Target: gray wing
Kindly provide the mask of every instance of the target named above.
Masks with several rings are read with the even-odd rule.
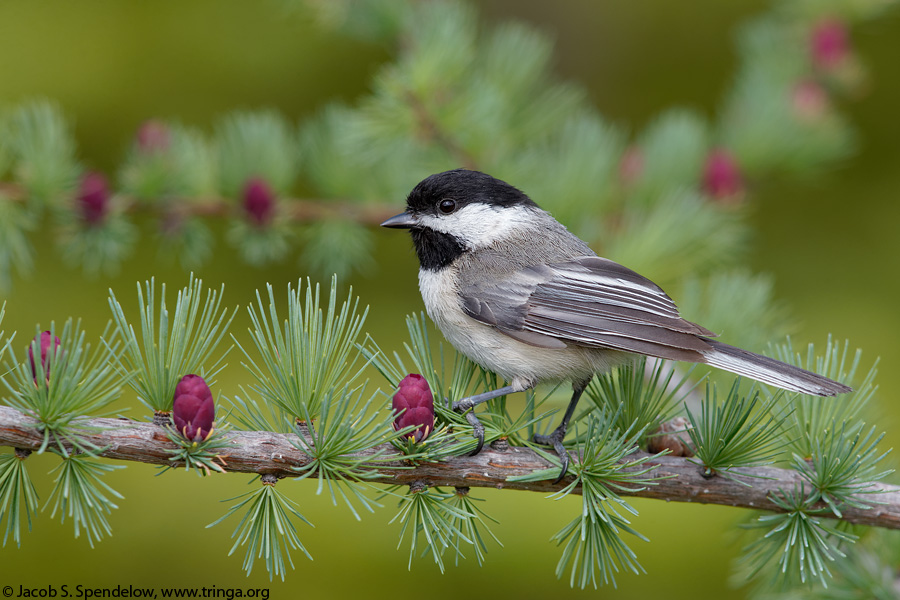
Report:
[[[561,348],[571,345],[622,350],[670,359],[694,362],[703,361],[703,353],[711,350],[710,342],[699,336],[716,336],[709,330],[681,318],[674,302],[650,280],[610,260],[594,256],[586,256],[568,261],[525,268],[506,278],[477,282],[460,289],[464,310],[470,317],[494,327],[513,338],[532,345],[549,348]]]

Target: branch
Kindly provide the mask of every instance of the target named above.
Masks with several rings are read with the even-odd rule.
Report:
[[[751,487],[722,477],[704,478],[698,465],[685,458],[662,455],[644,465],[657,464],[654,474],[662,479],[657,484],[635,492],[618,491],[619,494],[681,502],[698,502],[782,512],[770,499],[771,494],[800,487],[802,479],[795,471],[771,467],[742,468],[748,476],[739,478]],[[420,480],[432,486],[478,487],[535,491],[549,493],[561,490],[567,483],[553,484],[550,480],[534,482],[508,481],[510,477],[525,475],[552,466],[529,448],[509,447],[504,450],[486,448],[476,456],[459,456],[442,463],[424,464],[411,468],[399,461],[375,466],[378,475],[371,482],[406,486]],[[107,458],[160,465],[171,465],[169,451],[175,448],[163,430],[154,424],[121,419],[98,418],[85,420],[83,438],[101,449],[100,455]],[[298,475],[292,468],[307,464],[311,459],[289,441],[292,435],[261,431],[228,433],[234,446],[226,458],[225,471],[291,477]],[[875,482],[872,489],[881,493],[866,495],[873,508],[842,507],[842,520],[852,523],[900,530],[900,487]],[[42,437],[35,426],[37,421],[12,408],[0,406],[0,446],[10,446],[17,449],[34,450],[41,446]]]
[[[462,167],[472,170],[478,170],[478,164],[474,157],[469,153],[447,133],[441,128],[435,116],[430,113],[423,99],[410,90],[404,96],[408,104],[416,118],[425,139],[443,147]]]
[[[336,218],[370,226],[376,226],[399,211],[397,203],[367,203],[352,199],[278,197],[278,203],[287,207],[286,215],[289,220],[296,223],[307,223]],[[184,218],[192,216],[205,217],[241,216],[239,200],[220,196],[170,198],[168,202],[160,203],[148,203],[135,197],[117,193],[122,203],[123,211],[130,214],[145,213],[157,213]],[[0,196],[12,201],[24,203],[28,198],[27,190],[21,184],[0,181]]]

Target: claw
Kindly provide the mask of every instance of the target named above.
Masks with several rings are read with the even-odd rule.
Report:
[[[558,483],[564,478],[567,473],[570,459],[568,453],[562,443],[566,433],[565,429],[559,428],[548,435],[543,435],[535,434],[533,438],[534,442],[541,445],[552,446],[560,459],[561,467],[559,475],[553,482],[554,484]]]
[[[482,449],[484,442],[484,427],[480,422],[472,409],[476,406],[489,400],[518,391],[511,386],[505,386],[505,387],[468,397],[452,404],[451,409],[460,413],[466,413],[466,418],[468,422],[473,428],[473,436],[477,439],[477,444],[475,450],[470,455],[478,454]]]
[[[452,410],[461,413],[466,413],[466,419],[473,429],[473,436],[477,441],[476,447],[468,456],[473,456],[477,454],[482,450],[484,443],[484,427],[480,422],[473,409],[474,405],[468,397],[458,402],[452,403]]]
[[[453,402],[451,408],[452,410],[461,414],[470,409],[474,407],[469,397],[456,402]]]
[[[542,445],[548,445],[553,447],[559,457],[561,465],[561,470],[558,477],[554,480],[554,484],[559,483],[565,476],[569,467],[570,458],[563,444],[567,429],[568,424],[573,415],[579,399],[589,383],[590,377],[586,380],[582,381],[577,381],[573,383],[573,394],[562,420],[560,424],[553,432],[548,435],[541,435],[535,434],[533,438],[535,443]]]
[[[466,414],[466,419],[473,428],[473,437],[477,439],[477,444],[474,450],[468,455],[471,456],[477,455],[482,450],[484,443],[484,427],[479,420],[473,411],[471,411]]]

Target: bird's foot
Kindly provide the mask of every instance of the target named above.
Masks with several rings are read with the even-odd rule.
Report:
[[[560,427],[548,435],[535,434],[533,440],[536,444],[553,447],[559,458],[561,465],[561,469],[558,477],[554,480],[554,484],[560,482],[565,476],[567,472],[569,463],[569,455],[562,443],[566,434],[566,428]]]
[[[451,409],[459,413],[465,413],[466,419],[473,429],[473,435],[477,442],[475,449],[468,455],[473,456],[479,453],[483,449],[485,431],[483,426],[473,410],[475,405],[470,398],[465,398],[452,404]]]

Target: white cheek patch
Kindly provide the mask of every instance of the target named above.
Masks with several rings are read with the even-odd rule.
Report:
[[[423,225],[433,230],[452,235],[461,240],[468,248],[476,248],[488,246],[499,240],[509,237],[512,232],[530,223],[530,208],[525,206],[495,207],[480,203],[472,203],[451,214],[438,216],[424,215],[419,219]]]

